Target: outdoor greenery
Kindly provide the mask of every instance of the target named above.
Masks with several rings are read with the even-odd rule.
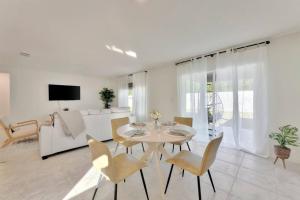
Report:
[[[298,141],[299,137],[296,133],[298,130],[299,129],[290,125],[286,125],[286,126],[279,127],[280,132],[275,132],[270,134],[269,137],[272,139],[276,140],[281,147],[286,148],[287,148],[287,145],[294,146],[299,146],[299,145]]]
[[[105,103],[104,104],[105,109],[109,109],[111,105],[110,105],[114,98],[115,98],[114,91],[112,89],[104,88],[103,88],[101,92],[99,92],[101,100]]]
[[[207,92],[210,93],[214,92],[214,86],[212,82],[207,82]]]

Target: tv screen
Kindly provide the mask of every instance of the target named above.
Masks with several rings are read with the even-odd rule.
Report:
[[[59,85],[54,85],[50,84],[48,85],[49,93],[49,101],[70,100],[80,100],[80,86]]]

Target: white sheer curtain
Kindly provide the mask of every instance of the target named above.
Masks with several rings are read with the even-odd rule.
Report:
[[[193,125],[199,134],[204,134],[206,137],[208,133],[207,101],[206,97],[207,87],[207,58],[201,58],[201,59],[190,62],[185,63],[177,67],[177,82],[178,106],[179,114],[184,117],[193,117]]]
[[[239,52],[229,52],[217,55],[216,76],[215,90],[223,105],[223,116],[215,122],[217,129],[224,131],[224,143],[228,145],[233,145],[240,149],[262,156],[267,157],[269,154],[267,131],[267,101],[266,78],[265,72],[267,64],[267,47],[261,47]]]
[[[122,76],[124,77],[120,77],[117,81],[118,85],[118,107],[128,107],[128,91],[129,93],[128,88],[128,76]]]
[[[133,86],[133,113],[135,116],[137,121],[145,121],[147,120],[148,112],[148,98],[147,79],[147,73],[145,72],[141,72],[139,73],[133,74],[132,78]]]
[[[228,146],[239,146],[238,131],[238,105],[237,82],[237,73],[235,61],[236,55],[230,51],[223,54],[217,54],[216,63],[216,80],[215,85],[216,101],[218,98],[222,105],[222,115],[216,119],[215,124],[217,131],[224,131],[223,142]]]

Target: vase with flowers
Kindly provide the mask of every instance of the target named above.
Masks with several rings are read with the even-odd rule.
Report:
[[[156,129],[158,126],[159,120],[161,117],[161,113],[159,111],[155,110],[153,110],[150,114],[151,118],[155,121],[154,122]]]

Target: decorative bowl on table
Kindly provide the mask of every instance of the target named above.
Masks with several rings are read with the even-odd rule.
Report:
[[[133,122],[135,123],[131,123],[130,126],[135,127],[144,127],[147,125],[145,123],[141,122]]]
[[[135,130],[131,130],[126,132],[125,135],[129,137],[137,137],[144,136],[146,132],[144,131],[146,130],[136,129]]]
[[[191,133],[185,130],[175,128],[171,128],[173,129],[170,129],[168,133],[171,135],[176,136],[178,136],[187,137],[191,135]]]

